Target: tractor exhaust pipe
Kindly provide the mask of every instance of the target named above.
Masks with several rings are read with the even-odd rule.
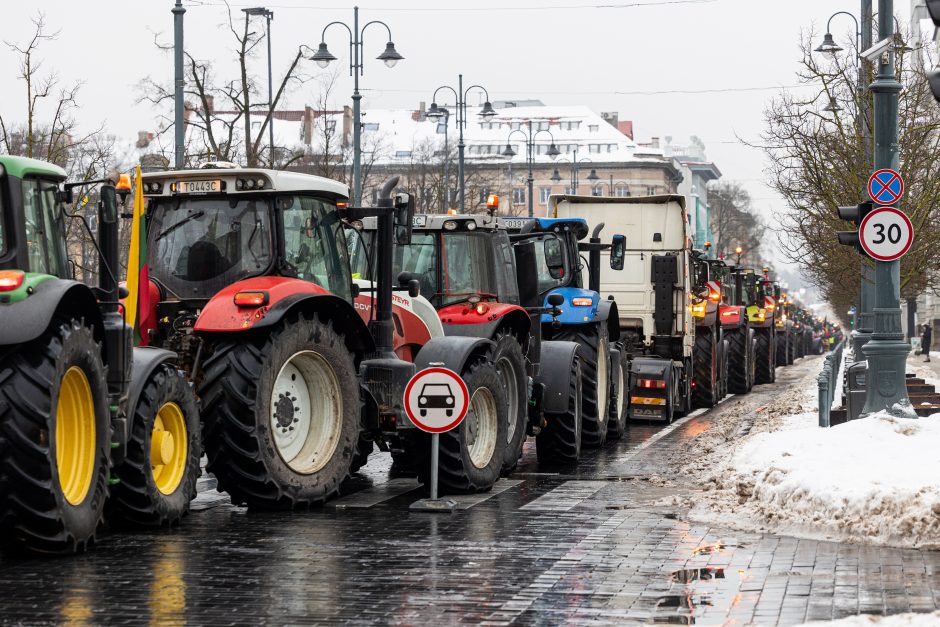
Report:
[[[600,293],[600,248],[594,245],[589,251],[589,255],[588,259],[589,263],[589,290]],[[589,242],[591,244],[601,244],[600,233],[606,224],[601,222],[596,225],[593,230]]]
[[[397,187],[400,177],[394,176],[386,180],[381,189],[378,200],[378,207],[383,209],[377,219],[377,257],[375,318],[373,322],[372,332],[376,347],[376,351],[379,357],[394,357],[393,344],[392,304],[393,284],[393,241],[395,234],[395,220],[393,190]]]

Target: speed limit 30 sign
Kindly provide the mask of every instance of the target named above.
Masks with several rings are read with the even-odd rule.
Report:
[[[900,258],[909,250],[913,242],[913,229],[911,221],[902,211],[893,207],[878,207],[867,215],[860,224],[859,231],[859,242],[864,251],[874,259],[882,261],[890,261]]]

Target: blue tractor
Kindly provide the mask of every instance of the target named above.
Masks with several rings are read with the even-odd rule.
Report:
[[[629,380],[626,354],[619,342],[620,332],[617,306],[612,297],[602,299],[600,293],[600,273],[601,251],[610,250],[610,267],[615,270],[623,269],[625,251],[625,236],[614,235],[610,244],[603,244],[598,236],[604,224],[597,225],[588,241],[583,241],[588,235],[587,221],[579,218],[500,218],[501,225],[508,230],[513,241],[531,241],[536,244],[538,293],[545,307],[549,307],[548,297],[557,294],[563,297],[560,316],[541,315],[543,339],[577,342],[582,364],[582,404],[581,443],[587,446],[601,447],[609,436],[616,439],[623,435],[627,418],[627,398],[625,382]]]

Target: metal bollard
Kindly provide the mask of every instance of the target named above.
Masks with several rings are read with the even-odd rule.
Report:
[[[827,428],[830,427],[831,389],[830,388],[830,371],[827,363],[817,378],[818,388],[819,420],[819,426]]]

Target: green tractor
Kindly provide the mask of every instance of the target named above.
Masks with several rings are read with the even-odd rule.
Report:
[[[113,526],[158,527],[176,524],[187,512],[194,493],[201,455],[197,406],[191,387],[176,367],[172,351],[132,347],[133,329],[126,323],[120,299],[127,293],[118,283],[118,193],[111,180],[65,184],[66,172],[55,165],[27,158],[0,156],[0,549],[59,554],[80,552],[93,542],[106,517]],[[98,231],[98,286],[89,286],[72,279],[64,228],[73,187],[99,184]]]

